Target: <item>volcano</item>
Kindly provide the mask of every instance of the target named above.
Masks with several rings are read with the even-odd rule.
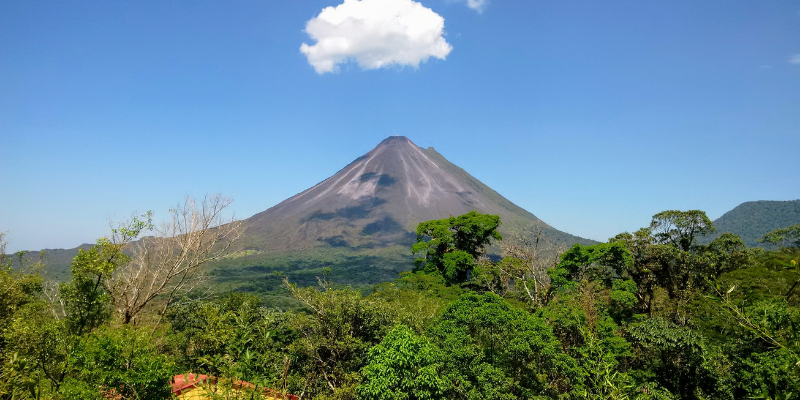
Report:
[[[548,225],[529,212],[517,206],[446,159],[432,148],[422,149],[403,136],[391,136],[326,180],[274,206],[243,221],[245,232],[239,243],[240,250],[211,264],[214,285],[225,290],[251,291],[276,300],[271,305],[292,306],[281,286],[284,277],[302,286],[314,285],[319,277],[326,275],[335,282],[367,290],[375,284],[396,279],[400,272],[412,270],[414,257],[411,253],[417,224],[423,221],[460,215],[472,211],[500,215],[502,224],[498,230],[507,237],[509,233],[541,230],[545,243],[568,246],[574,243],[591,244],[595,242],[562,232]],[[48,250],[48,271],[52,277],[68,279],[70,262],[77,253],[78,248],[67,250]]]
[[[245,245],[251,250],[271,252],[300,251],[315,248],[332,248],[369,249],[390,247],[395,245],[408,246],[414,241],[416,225],[423,221],[460,215],[473,210],[484,213],[501,215],[501,232],[534,227],[542,228],[544,238],[559,244],[587,243],[591,241],[564,233],[548,225],[529,212],[517,206],[446,159],[431,147],[423,150],[406,137],[393,136],[384,140],[376,147],[324,181],[246,220]]]

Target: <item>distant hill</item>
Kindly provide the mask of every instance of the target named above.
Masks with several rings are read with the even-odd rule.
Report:
[[[723,233],[733,233],[739,235],[746,245],[753,247],[765,247],[763,243],[759,243],[755,240],[773,230],[790,226],[796,224],[800,224],[800,199],[790,201],[755,201],[743,203],[724,214],[713,222],[716,232],[703,238],[700,242],[707,243],[718,237]]]
[[[39,251],[24,251],[22,255],[25,265],[40,261],[41,254],[41,260],[45,265],[45,269],[43,272],[43,277],[48,280],[63,281],[68,281],[71,277],[70,267],[72,260],[78,253],[79,248],[87,250],[91,248],[92,244],[84,244],[75,248],[69,249],[46,249]],[[16,254],[12,256],[12,266],[17,269],[20,265],[19,258]]]

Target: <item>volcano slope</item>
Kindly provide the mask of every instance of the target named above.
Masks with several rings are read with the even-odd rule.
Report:
[[[318,276],[329,273],[333,281],[357,286],[368,285],[397,278],[397,273],[412,269],[411,245],[415,239],[414,233],[418,222],[463,214],[472,210],[501,216],[503,234],[534,228],[541,229],[544,238],[553,243],[568,245],[575,243],[588,244],[592,241],[567,234],[548,225],[529,212],[517,206],[446,159],[432,148],[422,149],[403,136],[391,136],[326,180],[272,207],[245,220],[246,231],[241,243],[242,250],[217,263],[215,273],[217,282],[228,282],[239,290],[272,291],[280,282],[279,274],[287,274],[291,281],[301,284],[314,284]]]

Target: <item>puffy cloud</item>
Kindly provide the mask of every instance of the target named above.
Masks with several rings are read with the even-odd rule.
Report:
[[[445,59],[452,49],[443,36],[444,18],[416,1],[410,0],[344,0],[344,3],[334,7],[327,7],[316,17],[308,21],[305,30],[311,38],[317,41],[315,45],[302,44],[300,50],[319,74],[336,71],[339,64],[352,60],[356,61],[362,69],[374,69],[394,65],[405,65],[417,67],[431,57]]]
[[[800,64],[800,54],[795,54],[789,58],[788,62],[792,64]]]

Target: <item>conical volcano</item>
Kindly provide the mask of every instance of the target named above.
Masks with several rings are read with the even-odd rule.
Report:
[[[359,249],[388,247],[395,245],[408,245],[413,241],[415,228],[419,222],[463,214],[472,210],[501,216],[503,231],[535,225],[542,228],[546,237],[555,242],[571,243],[588,241],[554,229],[530,213],[512,203],[458,167],[449,162],[432,148],[422,149],[403,136],[393,136],[384,140],[376,147],[324,181],[246,220],[247,229],[245,243],[251,250],[268,251],[296,251],[319,247],[335,247]]]
[[[517,206],[446,159],[432,148],[422,149],[403,136],[394,136],[386,139],[368,153],[358,158],[326,180],[244,221],[245,233],[240,242],[241,250],[212,263],[215,284],[227,290],[245,290],[280,298],[282,279],[287,276],[291,282],[303,285],[314,285],[319,277],[326,275],[335,282],[366,289],[374,284],[396,279],[399,272],[411,270],[413,266],[411,247],[415,239],[415,229],[419,222],[456,216],[472,211],[501,215],[500,231],[505,235],[516,230],[540,229],[546,242],[567,245],[575,243],[589,244],[593,242],[554,229],[527,211]],[[61,260],[58,265],[48,263],[48,269],[60,271],[55,276],[68,276],[70,261],[78,251],[72,249],[51,258]],[[273,304],[288,305],[284,299]]]

